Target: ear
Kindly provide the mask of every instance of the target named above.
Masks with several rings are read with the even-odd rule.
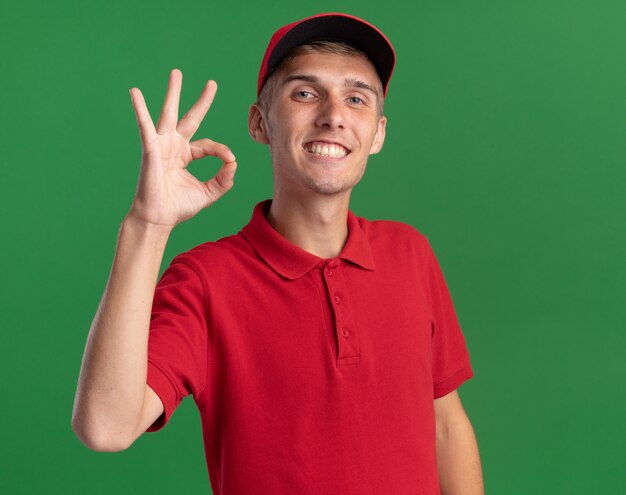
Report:
[[[254,103],[250,108],[248,118],[248,127],[249,133],[253,140],[263,144],[269,144],[269,140],[267,135],[264,117],[258,104]]]
[[[387,119],[383,115],[378,122],[377,131],[370,149],[370,155],[378,153],[382,148],[385,138],[385,132]]]

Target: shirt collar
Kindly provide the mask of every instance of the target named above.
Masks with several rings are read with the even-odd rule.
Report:
[[[282,237],[268,222],[266,217],[272,202],[268,199],[257,204],[254,209],[249,223],[243,227],[241,233],[260,257],[275,271],[280,275],[288,279],[296,279],[307,273],[324,259],[306,251]],[[360,219],[348,210],[347,224],[349,232],[347,242],[338,257],[351,262],[367,270],[375,270],[375,265],[369,241],[361,225]]]

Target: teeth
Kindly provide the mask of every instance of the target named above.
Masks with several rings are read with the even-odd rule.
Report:
[[[318,155],[326,157],[340,158],[347,155],[347,150],[342,146],[334,144],[322,143],[318,143],[315,142],[311,143],[307,143],[304,148],[309,152]]]

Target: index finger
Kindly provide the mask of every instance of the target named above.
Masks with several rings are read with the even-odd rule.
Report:
[[[211,105],[217,90],[217,85],[215,81],[209,80],[205,86],[199,98],[181,120],[176,127],[177,132],[188,140],[194,135]]]

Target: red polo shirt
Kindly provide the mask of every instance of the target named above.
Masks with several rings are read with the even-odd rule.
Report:
[[[399,222],[366,220],[348,213],[349,240],[337,259],[321,259],[288,242],[271,227],[265,217],[271,202],[258,203],[249,222],[238,234],[203,244],[175,257],[156,287],[149,340],[148,382],[164,403],[164,414],[148,431],[158,430],[167,422],[182,398],[191,393],[200,411],[207,465],[214,495],[296,495],[439,494],[439,486],[436,461],[434,399],[447,394],[472,376],[468,353],[442,273],[426,238],[412,227]]]

